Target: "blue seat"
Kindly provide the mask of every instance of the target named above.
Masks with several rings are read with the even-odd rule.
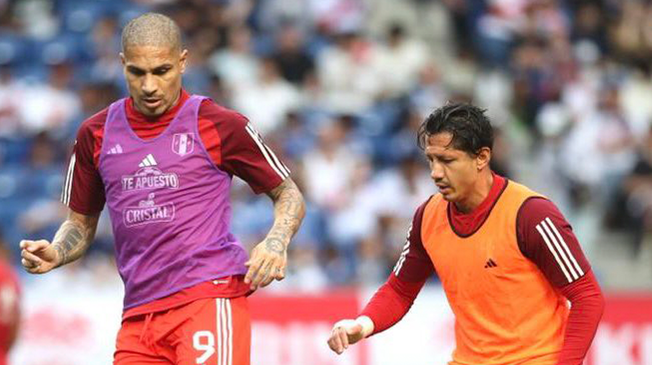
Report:
[[[58,1],[55,9],[63,23],[63,31],[83,34],[91,30],[96,20],[98,19],[104,14],[105,8],[103,1],[68,0],[64,1]]]
[[[145,6],[136,4],[127,0],[95,0],[91,1],[85,0],[60,0],[55,7],[56,12],[63,21],[63,27],[64,31],[80,33],[85,33],[91,30],[97,20],[107,15],[116,16],[121,20],[127,20],[119,24],[122,26],[130,19],[150,9]]]
[[[20,80],[29,84],[39,84],[47,81],[48,76],[49,72],[48,68],[44,67],[40,62],[30,62],[28,63],[24,63],[18,64],[12,67],[12,73],[15,78]],[[35,57],[36,61],[39,59]]]
[[[9,203],[30,195],[29,185],[29,181],[31,178],[28,173],[26,167],[25,169],[22,165],[6,165],[0,168],[0,210],[5,209]]]
[[[33,54],[42,65],[50,65],[59,64],[65,62],[70,62],[78,64],[82,64],[94,59],[94,55],[88,45],[84,34],[64,33],[52,39],[43,41],[34,42]]]
[[[32,140],[28,138],[21,138],[23,137],[14,138],[0,137],[0,165],[8,165],[13,166],[22,164],[27,160],[32,144]]]
[[[30,39],[6,32],[3,32],[0,36],[0,64],[13,64],[13,65],[25,63],[29,63],[32,59],[31,48],[32,43]]]
[[[29,179],[25,187],[30,193],[30,195],[36,198],[44,198],[59,199],[64,178],[63,174],[64,172],[62,167],[58,166],[50,166],[52,167],[37,169],[28,169],[26,173],[29,177]]]

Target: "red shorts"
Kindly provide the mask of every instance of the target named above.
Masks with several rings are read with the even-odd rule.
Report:
[[[125,319],[117,336],[116,351],[114,355],[114,365],[227,365],[250,365],[251,325],[248,303],[246,297],[236,298],[218,298],[200,299],[183,306],[160,312],[137,316]]]

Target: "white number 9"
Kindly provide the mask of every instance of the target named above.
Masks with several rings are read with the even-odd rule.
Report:
[[[216,352],[215,347],[215,336],[209,331],[196,331],[193,336],[193,347],[197,350],[205,352],[195,360],[197,364],[201,364],[205,362]]]

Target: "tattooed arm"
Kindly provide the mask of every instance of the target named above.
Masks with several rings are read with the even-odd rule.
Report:
[[[34,241],[24,240],[20,242],[22,262],[23,267],[29,272],[35,274],[42,274],[50,271],[55,268],[69,263],[76,260],[83,255],[90,245],[94,237],[99,219],[99,215],[93,216],[88,216],[77,213],[70,210],[66,221],[62,224],[51,243],[46,240],[42,240]]]
[[[285,276],[287,257],[287,248],[291,239],[299,228],[305,214],[305,205],[303,197],[298,188],[291,178],[287,178],[277,187],[268,193],[274,204],[274,224],[264,240],[257,245],[252,251],[250,260],[245,265],[249,268],[245,278],[245,283],[250,284],[253,290],[266,286],[273,280],[282,280]]]

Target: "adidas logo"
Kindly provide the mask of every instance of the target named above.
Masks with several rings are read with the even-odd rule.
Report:
[[[486,263],[484,267],[485,268],[492,268],[497,267],[497,264],[490,258]]]
[[[119,154],[123,153],[123,150],[120,144],[116,144],[113,148],[111,148],[107,154]]]
[[[157,163],[152,154],[148,154],[141,162],[138,166],[142,168],[142,167],[155,166],[157,165]]]

